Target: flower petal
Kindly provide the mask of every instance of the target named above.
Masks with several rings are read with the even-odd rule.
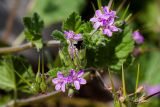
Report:
[[[98,29],[101,25],[101,23],[100,22],[96,22],[93,27],[96,29]]]
[[[104,29],[103,32],[103,34],[108,35],[106,36],[110,37],[112,36],[112,32],[108,29]]]
[[[55,84],[57,84],[59,82],[59,78],[55,78],[51,80],[53,81],[52,82]]]
[[[102,14],[101,10],[96,10],[95,15],[97,16],[95,17],[100,17]]]
[[[62,92],[65,92],[65,87],[66,83],[65,82],[63,83],[62,84],[61,88]]]
[[[85,79],[81,78],[78,79],[80,84],[86,84],[87,83]]]
[[[104,6],[106,7],[103,7],[103,10],[105,14],[107,13],[108,14],[109,13],[109,9],[108,6]]]
[[[70,76],[74,76],[76,73],[74,69],[71,69],[70,72],[69,76],[70,74]]]
[[[78,41],[82,39],[82,38],[81,34],[77,34],[72,38],[77,41]]]
[[[58,90],[56,91],[60,90],[61,86],[61,84],[57,84],[55,87],[55,90]]]
[[[74,81],[74,85],[77,91],[78,89],[79,91],[80,87],[79,81]]]
[[[98,20],[98,19],[94,17],[89,20],[92,22],[97,22]]]
[[[57,74],[58,79],[59,78],[63,78],[64,77],[62,73],[59,71]]]
[[[77,74],[77,77],[81,77],[84,73],[84,70],[80,70]]]
[[[110,30],[114,32],[118,31],[119,29],[115,26],[110,26]]]

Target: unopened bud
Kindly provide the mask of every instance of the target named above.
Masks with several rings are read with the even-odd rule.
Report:
[[[121,96],[120,98],[119,96],[119,101],[123,103],[125,101],[125,97]]]
[[[145,87],[141,86],[137,88],[136,93],[140,93],[145,89],[143,88]]]
[[[40,89],[39,84],[37,83],[33,83],[31,87],[31,92],[34,93],[38,93]]]
[[[43,93],[46,92],[47,88],[47,86],[45,82],[43,82],[40,84],[40,88]]]

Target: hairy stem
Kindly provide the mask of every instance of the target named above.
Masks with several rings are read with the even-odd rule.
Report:
[[[8,47],[4,47],[0,48],[0,54],[13,53],[22,51],[35,47],[35,45],[31,43],[27,43],[19,46]],[[44,46],[48,47],[54,45],[60,45],[60,41],[51,40],[46,42],[45,41]]]

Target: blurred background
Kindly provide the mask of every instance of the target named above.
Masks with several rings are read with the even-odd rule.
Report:
[[[97,9],[97,0],[0,0],[0,47],[18,46],[27,42],[23,33],[24,27],[22,19],[26,16],[31,16],[35,12],[39,13],[39,14],[45,23],[45,27],[43,30],[43,37],[44,41],[52,40],[51,34],[53,30],[57,29],[61,30],[61,26],[63,21],[74,11],[80,14],[83,20],[88,21],[95,14],[92,5],[93,3]],[[124,3],[122,10],[130,3],[129,12],[133,14],[129,22],[133,26],[135,30],[139,29],[146,41],[141,45],[137,45],[133,53],[134,56],[136,57],[134,62],[125,71],[127,91],[129,93],[134,91],[137,69],[137,65],[140,64],[140,85],[143,85],[147,94],[149,95],[154,93],[160,90],[160,0],[114,0],[114,11],[122,3]],[[108,104],[108,107],[113,106],[111,102],[113,99],[109,91],[105,90],[97,78],[93,78],[91,82],[90,80],[85,87],[84,85],[78,93],[72,98],[67,98],[67,95],[59,94],[50,98],[44,99],[43,101],[37,102],[30,104],[28,104],[24,107],[106,107]],[[30,49],[18,53],[14,53],[14,55],[23,55],[31,64],[34,72],[36,72],[38,59],[38,55],[36,49]],[[143,107],[160,107],[160,94],[152,98],[146,103],[139,106]],[[55,46],[45,49],[50,59],[54,61],[56,59],[59,48],[60,47]],[[0,89],[0,106],[11,99],[6,95],[10,94],[6,91]],[[120,73],[115,73],[113,77],[117,88],[121,85]],[[108,74],[102,74],[103,80],[106,85],[110,84],[109,83]],[[108,0],[102,0],[104,6],[108,4]],[[48,68],[47,62],[45,66],[45,72]],[[20,98],[24,98],[28,95],[21,95]]]

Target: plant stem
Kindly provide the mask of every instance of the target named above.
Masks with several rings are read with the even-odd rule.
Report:
[[[0,48],[0,54],[13,53],[22,51],[35,47],[35,45],[31,43],[27,43],[19,46],[8,47],[4,47]],[[60,45],[60,41],[52,40],[45,42],[44,45],[45,46],[47,47],[55,45]]]
[[[109,74],[109,78],[112,86],[113,91],[114,103],[114,107],[120,107],[120,105],[118,97],[116,93],[116,91],[113,80],[112,81],[112,76],[110,70],[108,69]]]
[[[42,48],[42,82],[45,82],[45,78],[44,71],[44,50]]]
[[[126,89],[125,82],[124,69],[122,64],[122,85],[123,91],[123,95],[126,96]]]
[[[14,92],[14,107],[16,107],[17,94],[17,89],[15,87]]]
[[[138,67],[136,80],[135,93],[136,93],[138,87],[139,81],[140,69],[139,71],[140,67],[140,64],[138,64]],[[138,94],[135,94],[135,99],[137,95]]]

